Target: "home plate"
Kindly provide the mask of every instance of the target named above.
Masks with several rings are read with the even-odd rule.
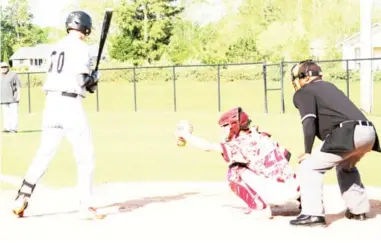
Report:
[[[381,190],[377,188],[367,188],[372,208],[369,215],[370,219],[362,222],[349,220],[344,217],[345,206],[342,200],[337,186],[326,186],[324,190],[324,197],[328,227],[291,227],[288,222],[299,213],[297,202],[292,202],[280,207],[271,207],[275,216],[273,220],[258,219],[249,214],[244,214],[245,204],[230,191],[226,183],[158,182],[148,183],[109,183],[96,186],[94,190],[96,204],[99,210],[107,214],[105,220],[93,221],[86,221],[78,219],[77,210],[77,197],[75,188],[51,189],[37,188],[24,218],[17,219],[11,213],[12,205],[16,191],[3,191],[0,195],[0,242],[10,243],[17,242],[70,242],[74,241],[85,242],[182,242],[219,242],[223,241],[246,242],[269,241],[313,242],[332,241],[358,242],[362,241],[373,242],[379,241],[379,230],[381,223]]]

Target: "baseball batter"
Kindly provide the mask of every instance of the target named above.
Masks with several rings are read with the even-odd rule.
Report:
[[[178,125],[175,135],[179,138],[181,138],[195,146],[207,151],[215,151],[221,153],[224,159],[229,164],[228,176],[229,186],[233,192],[247,204],[249,210],[246,212],[254,214],[258,218],[272,218],[272,213],[269,205],[281,205],[294,200],[298,200],[300,196],[298,181],[289,163],[290,153],[271,138],[269,134],[259,132],[257,128],[250,129],[250,125],[251,121],[246,113],[239,107],[231,110],[223,114],[219,120],[219,124],[224,130],[226,141],[222,143],[211,143],[192,134],[193,129],[191,126],[184,123]]]
[[[92,23],[91,17],[86,13],[82,11],[74,11],[67,16],[66,24],[66,28],[68,35],[60,41],[52,48],[47,73],[47,78],[43,88],[46,93],[46,99],[42,122],[42,134],[40,146],[25,176],[17,195],[14,208],[13,213],[20,217],[24,216],[24,211],[27,207],[31,196],[36,185],[48,167],[60,143],[63,136],[66,136],[70,143],[72,144],[74,156],[77,162],[78,183],[79,197],[79,211],[84,218],[89,219],[99,219],[105,217],[92,207],[92,182],[94,166],[94,154],[90,130],[82,104],[82,99],[85,97],[86,91],[92,93],[96,90],[99,74],[90,71],[91,59],[88,47],[84,40],[91,33]]]

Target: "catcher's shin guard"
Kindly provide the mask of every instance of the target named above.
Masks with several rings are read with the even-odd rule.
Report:
[[[229,182],[229,186],[234,193],[239,197],[248,205],[249,209],[247,213],[250,213],[251,210],[257,210],[266,209],[267,205],[257,193],[257,192],[248,185],[242,180],[240,176],[240,171],[248,169],[239,165],[236,165],[232,164],[228,171],[227,178]]]
[[[238,183],[236,182],[231,181],[230,180],[229,185],[232,191],[246,203],[249,208],[250,209],[246,212],[248,213],[252,210],[260,210],[265,209],[267,208],[267,204],[263,201],[259,195],[245,183],[242,181]]]
[[[18,189],[18,194],[15,200],[15,204],[12,211],[13,211],[13,213],[19,217],[23,217],[25,209],[28,207],[29,200],[33,192],[36,185],[28,183],[26,180],[23,180],[22,184],[19,190]]]

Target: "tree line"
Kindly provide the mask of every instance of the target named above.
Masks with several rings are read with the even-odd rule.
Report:
[[[110,58],[115,62],[142,65],[158,63],[182,64],[197,63],[211,64],[233,62],[246,62],[290,60],[297,60],[314,57],[311,43],[316,42],[325,50],[322,58],[341,58],[341,53],[337,46],[341,41],[359,31],[360,25],[360,0],[241,0],[239,5],[236,9],[237,0],[221,0],[226,10],[224,16],[218,20],[204,24],[200,24],[185,16],[193,15],[189,10],[197,4],[206,4],[204,0],[132,0],[128,1],[102,0],[80,0],[79,7],[88,11],[94,19],[94,32],[88,42],[97,43],[103,18],[103,12],[106,7],[112,7],[115,11],[107,48]],[[1,29],[2,33],[1,42],[1,60],[7,60],[20,46],[33,46],[40,43],[52,43],[64,35],[66,31],[53,28],[40,28],[32,23],[33,18],[27,0],[9,0],[7,6],[1,10]],[[374,7],[373,22],[381,20],[380,8]],[[78,6],[68,6],[68,9],[76,9]]]

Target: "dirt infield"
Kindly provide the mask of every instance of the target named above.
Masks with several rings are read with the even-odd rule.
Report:
[[[144,242],[193,242],[258,242],[277,241],[298,243],[299,242],[331,242],[335,241],[352,242],[376,242],[380,241],[381,217],[381,189],[368,188],[368,192],[371,199],[372,209],[369,220],[364,222],[352,221],[344,218],[344,206],[337,187],[329,186],[325,187],[325,202],[329,226],[325,228],[297,228],[289,226],[288,221],[299,213],[296,204],[290,204],[280,208],[274,208],[275,219],[271,220],[258,220],[251,216],[243,213],[244,205],[227,187],[225,183],[171,183],[131,183],[105,184],[96,186],[95,193],[97,204],[102,211],[109,215],[106,219],[98,221],[85,221],[78,219],[76,212],[76,192],[71,188],[59,189],[37,188],[25,218],[17,219],[11,213],[11,207],[16,192],[7,190],[0,192],[0,243],[27,242],[43,243],[48,242],[129,242],[133,243]]]

